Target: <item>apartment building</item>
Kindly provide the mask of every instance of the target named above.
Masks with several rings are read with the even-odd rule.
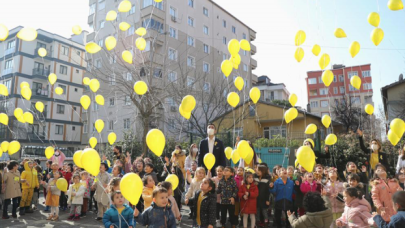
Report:
[[[275,83],[271,82],[270,78],[269,78],[265,75],[263,76],[258,77],[258,81],[255,86],[256,87],[261,91],[261,95],[260,100],[267,102],[271,102],[275,100],[288,100],[290,94],[286,87],[284,83]]]
[[[197,91],[203,91],[208,92],[215,91],[226,100],[226,95],[230,92],[228,88],[218,89],[219,80],[232,82],[237,76],[244,77],[246,90],[257,82],[257,76],[251,72],[257,68],[257,61],[251,57],[257,52],[256,46],[251,42],[251,52],[241,51],[241,63],[238,70],[234,70],[232,74],[227,79],[222,73],[220,67],[222,60],[230,58],[227,46],[229,41],[234,38],[239,40],[244,39],[251,41],[256,40],[256,32],[212,0],[167,0],[157,3],[152,0],[131,0],[133,5],[130,11],[126,13],[119,13],[116,21],[105,21],[106,14],[111,10],[116,10],[121,1],[90,0],[88,23],[95,30],[87,38],[87,42],[97,42],[100,46],[105,47],[104,41],[107,36],[114,36],[118,41],[117,47],[111,52],[113,56],[106,56],[102,53],[89,56],[89,77],[94,77],[99,69],[110,74],[106,80],[101,80],[101,89],[96,93],[104,95],[106,102],[105,107],[98,107],[95,103],[86,113],[87,118],[84,122],[83,144],[87,144],[89,137],[96,136],[105,143],[110,132],[116,132],[118,141],[123,138],[124,132],[129,131],[137,132],[143,126],[138,116],[139,112],[130,100],[129,96],[121,93],[119,89],[113,89],[124,84],[117,82],[123,77],[132,84],[139,80],[147,80],[143,76],[151,74],[154,78],[150,86],[159,86],[164,90],[180,88],[190,89],[190,95]],[[165,97],[164,107],[159,107],[159,116],[150,123],[150,127],[159,127],[167,136],[176,126],[176,118],[180,116],[178,109],[181,100],[174,97]],[[141,54],[134,46],[135,41],[138,36],[134,34],[138,27],[147,27],[148,32],[144,37],[147,43],[145,49]],[[135,57],[134,66],[122,67],[121,54],[122,50],[129,50]],[[102,118],[106,124],[105,130],[100,135],[94,131],[94,121]],[[118,30],[118,25],[122,22],[127,22],[132,26],[125,32]],[[132,68],[131,72],[126,72],[126,68]],[[210,104],[198,105],[206,107]]]
[[[373,104],[372,74],[371,73],[371,64],[364,64],[366,65],[351,66],[337,65],[333,65],[332,69],[330,69],[334,75],[334,79],[329,88],[325,86],[322,80],[322,75],[323,71],[308,71],[306,81],[307,86],[308,108],[311,113],[322,116],[325,114],[331,114],[333,118],[332,108],[346,99],[351,101],[355,105],[364,106],[367,104]],[[350,81],[351,77],[355,75],[360,76],[362,83],[360,90],[358,90],[351,86]]]
[[[84,45],[70,39],[39,29],[37,39],[30,42],[22,41],[15,36],[23,27],[19,26],[10,30],[10,34],[7,40],[0,42],[0,81],[8,88],[9,96],[0,98],[0,110],[9,116],[9,126],[0,125],[0,141],[9,141],[16,140],[20,142],[23,154],[17,153],[14,157],[27,156],[43,157],[45,147],[52,145],[58,147],[68,156],[80,147],[82,130],[80,98],[83,92],[82,79],[86,69],[86,63],[84,59]],[[13,113],[16,108],[21,108],[25,112],[32,112],[34,119],[34,124],[22,123],[17,121]],[[27,81],[32,91],[32,95],[29,101],[22,98],[20,84]],[[48,80],[49,73],[57,74],[57,82],[52,86]],[[45,107],[42,113],[35,109],[36,101],[42,101]],[[48,51],[46,57],[39,57],[38,48],[44,48]],[[61,96],[54,93],[56,87],[62,87],[64,92]]]

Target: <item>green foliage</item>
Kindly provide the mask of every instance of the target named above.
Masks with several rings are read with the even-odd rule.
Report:
[[[294,140],[288,140],[285,138],[278,137],[271,139],[263,138],[257,139],[253,144],[255,148],[272,147],[298,147],[301,145],[302,141],[293,139]]]
[[[272,103],[276,105],[282,106],[287,108],[291,108],[292,107],[288,100],[273,100]]]

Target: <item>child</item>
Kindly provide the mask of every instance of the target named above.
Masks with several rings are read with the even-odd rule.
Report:
[[[393,194],[399,190],[402,190],[398,183],[396,179],[391,179],[387,178],[386,167],[378,163],[375,168],[375,172],[373,178],[373,180],[369,183],[372,187],[372,198],[374,205],[377,209],[377,211],[388,224],[390,221],[390,217],[396,214],[393,203],[391,200]]]
[[[95,198],[97,202],[97,204],[98,212],[96,220],[101,222],[103,215],[107,209],[109,202],[107,194],[105,191],[105,187],[106,189],[108,182],[109,184],[110,177],[108,173],[106,172],[108,169],[108,165],[105,163],[101,163],[100,169],[100,173],[97,176],[92,186],[93,189],[95,189]]]
[[[89,178],[89,173],[85,171],[81,171],[80,174],[81,179],[80,183],[85,187],[85,191],[83,197],[83,204],[81,212],[80,217],[86,217],[86,215],[88,207],[91,190],[90,186],[93,184],[93,179],[91,178]]]
[[[9,204],[13,203],[12,210],[12,216],[13,218],[17,218],[17,210],[19,198],[21,197],[21,193],[20,184],[24,182],[20,177],[20,173],[18,170],[18,162],[11,160],[7,166],[8,171],[4,171],[3,181],[4,179],[3,185],[3,189],[5,190],[4,194],[5,202],[4,200],[3,210],[3,214],[2,219],[9,219],[8,212],[7,212]]]
[[[200,168],[197,168],[195,175],[193,179],[191,179],[190,171],[187,171],[187,178],[190,183],[190,187],[187,192],[185,196],[185,198],[186,200],[192,198],[197,191],[200,190],[200,186],[202,182],[206,175],[205,170],[203,167],[198,167]],[[193,223],[193,225],[196,225],[196,221],[194,218]],[[191,206],[191,210],[192,212],[194,209],[192,207],[194,207],[194,205]],[[190,215],[193,217],[195,217],[195,215]]]
[[[237,225],[237,218],[235,215],[235,201],[238,193],[238,189],[234,177],[233,179],[234,171],[231,167],[227,166],[224,170],[224,177],[220,181],[218,187],[217,193],[222,195],[221,196],[221,223],[223,228],[225,227],[227,217],[227,213],[229,213],[229,219],[233,228]]]
[[[45,188],[46,187],[47,188],[46,205],[47,206],[51,207],[51,212],[47,220],[57,221],[59,217],[59,198],[61,194],[61,190],[58,189],[56,185],[57,180],[62,177],[62,173],[61,172],[57,170],[58,171],[53,171],[53,178],[50,178],[48,183],[46,186],[44,181],[43,183]]]
[[[71,184],[72,172],[73,168],[73,164],[67,164],[67,162],[64,166],[64,170],[66,171],[62,171],[63,178],[65,178],[68,184],[68,189],[69,187],[70,182]],[[62,211],[65,211],[67,208],[67,198],[65,194],[66,193],[62,191],[61,193],[60,202],[60,207]]]
[[[270,179],[271,178],[269,175],[267,166],[261,164],[261,165],[258,166],[255,177],[255,181],[257,186],[258,186],[259,194],[257,200],[257,219],[260,219],[260,215],[262,215],[264,220],[260,220],[262,221],[257,225],[260,226],[264,226],[265,223],[268,223],[268,217],[267,210],[270,204],[270,191],[269,187]]]
[[[287,175],[289,179],[295,181],[296,177],[294,174],[294,170],[295,170],[293,166],[288,166],[287,169]]]
[[[369,228],[368,219],[371,218],[371,213],[370,215],[371,208],[370,204],[364,199],[362,195],[360,195],[357,189],[352,187],[348,187],[350,188],[345,189],[343,193],[344,198],[346,206],[345,205],[344,211],[341,217],[336,220],[336,224],[339,228],[344,226],[348,228],[352,227],[356,227]]]
[[[236,172],[235,179],[237,186],[237,187],[239,190],[242,184],[244,179],[244,175],[245,169],[243,167],[239,167],[235,170]],[[241,207],[240,206],[240,199],[238,196],[235,201],[235,215],[237,220],[240,214]],[[242,218],[241,216],[241,220],[242,222]]]
[[[175,218],[171,209],[168,205],[168,194],[166,188],[156,188],[153,192],[153,200],[152,205],[148,208],[139,216],[139,212],[136,208],[134,214],[136,219],[141,225],[146,226],[150,228],[157,228],[161,227],[170,228],[176,228]]]
[[[322,164],[316,164],[315,169],[314,176],[315,180],[316,180],[323,185],[325,185],[326,184],[328,179],[324,173],[324,168]]]
[[[352,173],[347,176],[347,183],[343,183],[343,187],[346,189],[350,187],[355,188],[358,190],[360,195],[362,196],[366,195],[364,193],[364,187],[363,183],[360,182],[360,178],[356,173]]]
[[[373,219],[379,228],[383,228],[387,227],[392,228],[400,228],[404,227],[405,221],[405,191],[399,191],[395,193],[394,193],[392,197],[392,199],[395,209],[397,212],[397,214],[392,216],[390,221],[389,224],[382,218],[382,216],[376,213],[373,213]]]
[[[167,189],[169,198],[168,197],[169,202],[169,206],[171,206],[171,209],[176,219],[179,221],[181,220],[181,216],[180,211],[178,207],[177,203],[174,197],[173,196],[172,184],[170,182],[164,181],[159,184],[159,187],[163,187],[163,188]]]
[[[111,195],[111,200],[113,203],[103,216],[103,222],[105,227],[108,228],[113,228],[117,227],[124,228],[134,228],[136,224],[136,223],[133,216],[134,210],[126,204],[124,202],[124,198],[120,191],[114,191]]]
[[[329,171],[329,180],[326,185],[325,188],[326,191],[330,201],[333,215],[333,221],[330,227],[332,228],[336,227],[336,219],[340,218],[344,210],[344,203],[342,195],[344,188],[343,190],[343,185],[342,183],[338,181],[337,171],[336,168],[330,168]]]
[[[399,171],[399,173],[397,175],[398,181],[399,179],[399,184],[402,189],[405,189],[405,168],[401,168]]]
[[[158,181],[157,175],[154,171],[154,165],[150,163],[146,163],[145,168],[145,172],[144,176],[152,176],[153,180],[154,180],[155,184],[159,182]]]
[[[346,166],[346,171],[343,172],[346,179],[347,179],[348,175],[352,174],[353,173],[357,174],[360,178],[360,182],[364,184],[366,184],[368,182],[367,173],[367,169],[364,165],[361,172],[358,170],[356,164],[353,162],[348,162]]]
[[[279,173],[280,178],[275,181],[274,183],[270,183],[270,191],[276,196],[275,203],[275,222],[278,228],[282,228],[281,220],[282,212],[284,211],[286,218],[287,216],[287,211],[289,211],[293,209],[292,198],[292,196],[294,192],[294,182],[287,177],[287,172],[285,168],[281,167],[278,173]],[[290,227],[288,220],[286,220],[286,227]]]
[[[190,200],[190,202],[195,205],[193,214],[195,217],[192,218],[196,220],[199,227],[209,227],[213,228],[215,226],[216,220],[215,222],[216,201],[215,184],[213,180],[208,178],[204,178],[202,182],[199,191],[197,191],[193,198],[192,198],[184,203],[188,204]]]
[[[69,186],[69,189],[67,193],[68,197],[68,204],[71,205],[70,210],[70,215],[67,220],[79,220],[83,203],[83,197],[86,190],[86,188],[81,184],[80,183],[80,174],[77,173],[73,175],[73,184]]]
[[[112,171],[112,177],[117,177],[121,178],[123,177],[122,172],[122,167],[120,166],[114,166],[113,170]]]
[[[117,177],[115,177],[111,179],[108,185],[106,190],[107,190],[108,201],[110,202],[110,205],[112,205],[112,201],[110,201],[112,193],[116,191],[120,191],[120,184],[121,178]],[[130,205],[128,200],[124,198],[124,204]]]
[[[39,189],[39,185],[38,187],[34,189],[34,193],[32,203],[34,205],[33,210],[37,210],[37,206],[39,202],[39,196],[40,192]],[[42,170],[41,166],[37,165],[36,167],[35,165],[34,176],[36,171],[38,182],[39,183],[40,183],[43,177],[42,174]]]
[[[220,205],[221,199],[220,194],[217,194],[216,212],[216,227],[220,227],[222,226],[220,220],[220,213],[221,209]],[[217,176],[213,177],[212,179],[214,182],[216,186],[216,190],[218,189],[218,185],[220,180],[223,178],[223,174],[224,168],[223,166],[219,166],[216,168],[216,172]]]
[[[33,169],[34,164],[33,161],[27,161],[29,162],[25,162],[24,167],[25,170],[22,172],[21,177],[22,180],[25,180],[25,182],[22,186],[22,195],[20,205],[20,216],[25,215],[25,211],[27,213],[33,213],[33,211],[31,207],[31,202],[33,197],[34,191],[35,188],[39,188],[38,176],[36,170],[34,173],[34,167]]]
[[[142,179],[144,185],[142,195],[142,197],[144,201],[144,207],[145,209],[151,206],[152,201],[153,197],[153,192],[155,189],[155,182],[152,176],[147,176],[145,175]]]
[[[259,191],[257,187],[253,181],[253,174],[250,172],[246,172],[243,184],[239,189],[238,195],[241,200],[241,212],[243,215],[243,228],[247,228],[248,218],[250,215],[251,224],[251,228],[254,228],[256,224],[255,219],[255,218],[257,211],[257,198],[259,194]]]
[[[304,176],[303,182],[300,186],[300,190],[304,195],[308,192],[314,192],[316,191],[320,193],[321,191],[321,184],[317,183],[317,182],[314,178],[314,177],[313,173],[307,172]]]

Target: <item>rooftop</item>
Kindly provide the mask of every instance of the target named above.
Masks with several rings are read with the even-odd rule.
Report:
[[[368,66],[372,65],[369,63],[367,64],[358,65],[352,66],[346,66],[342,64],[335,64],[331,66],[333,67],[329,70],[333,70],[344,69],[356,67]],[[319,72],[323,72],[325,70],[318,70],[314,71],[307,71],[307,73]]]

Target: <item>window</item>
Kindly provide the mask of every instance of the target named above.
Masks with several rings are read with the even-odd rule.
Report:
[[[247,36],[244,32],[242,36],[244,38],[242,39],[247,39]]]
[[[227,24],[226,20],[223,20],[223,24],[222,22],[224,28],[228,27],[227,26]]]
[[[228,59],[227,54],[223,54],[223,60],[224,60]]]
[[[114,129],[114,121],[110,120],[109,123],[108,131],[109,129],[109,131],[113,131]]]
[[[167,106],[176,106],[176,102],[175,102],[173,97],[169,97],[166,99],[166,103],[169,105]]]
[[[95,67],[97,68],[101,68],[102,66],[102,64],[101,59],[97,59],[95,63]]]
[[[205,81],[204,86],[203,88],[205,92],[210,92],[210,83],[206,82]]]
[[[151,50],[151,41],[147,40],[149,41],[146,41],[146,45],[144,51],[147,52]]]
[[[111,97],[113,98],[109,98],[109,106],[111,107],[115,106],[115,97]]]
[[[203,29],[204,34],[209,35],[209,31],[208,26],[205,26],[204,24]]]
[[[88,122],[87,121],[83,121],[83,133],[87,133],[88,131]]]
[[[225,44],[227,44],[227,39],[224,35],[223,40],[223,44],[227,45]]]
[[[194,7],[194,0],[188,0],[188,6],[192,7],[193,9]]]
[[[62,55],[68,56],[69,52],[69,48],[65,46],[62,45],[61,49],[62,53]]]
[[[311,101],[310,104],[311,108],[317,108],[318,106],[318,101]]]
[[[156,8],[161,9],[159,10],[163,10],[163,3],[161,2],[158,3],[153,0],[143,0],[143,7],[145,8],[149,6],[153,6],[152,5]]]
[[[360,104],[360,97],[350,97],[352,104]]]
[[[130,36],[134,34],[135,32],[135,28],[136,27],[132,26],[126,31],[126,36]]]
[[[209,103],[207,102],[203,102],[203,108],[204,112],[208,112],[209,108]]]
[[[337,82],[337,78],[336,75],[334,75],[333,80],[333,82]]]
[[[339,82],[344,82],[344,75],[339,75]]]
[[[80,70],[79,72],[79,69],[76,69],[76,73],[79,74]]]
[[[89,15],[93,15],[95,12],[96,7],[96,3],[94,3],[90,5],[89,11]]]
[[[344,86],[340,86],[339,89],[341,94],[344,94],[345,92],[345,87]]]
[[[204,7],[203,8],[203,14],[208,17],[209,16],[208,9]]]
[[[328,89],[326,88],[321,88],[319,92],[320,92],[320,95],[327,95],[328,93]]]
[[[130,15],[134,14],[136,10],[136,7],[137,6],[133,5],[130,10],[128,14],[129,15]]]
[[[59,87],[63,89],[63,94],[66,94],[67,88],[65,85],[58,84],[58,88]]]
[[[7,43],[7,48],[6,49],[14,48],[16,44],[16,40],[15,39],[10,41]]]
[[[191,56],[188,56],[187,59],[187,65],[191,67],[195,67],[195,58]]]
[[[315,78],[309,78],[308,80],[308,84],[317,84],[317,79]]]
[[[372,83],[363,83],[363,89],[366,90],[371,90],[372,88]]]
[[[142,27],[145,27],[146,29],[147,25],[149,29],[152,29],[157,31],[161,33],[165,32],[164,31],[163,27],[164,29],[163,23],[160,22],[152,18],[153,19],[148,18],[142,21]],[[154,0],[149,0],[152,1]]]
[[[93,111],[98,111],[99,109],[99,107],[97,103],[93,102]]]
[[[100,23],[100,29],[104,28],[105,24],[105,20],[101,20]]]
[[[322,77],[318,77],[318,80],[319,84],[322,84]]]
[[[350,80],[352,76],[358,75],[358,72],[356,71],[352,71],[348,72],[348,77]]]
[[[93,123],[93,127],[92,132],[96,132],[95,123]]]
[[[170,37],[177,39],[177,30],[171,27],[170,26],[169,33]]]
[[[192,17],[188,17],[188,25],[194,27],[194,19]]]
[[[317,96],[318,94],[316,89],[314,90],[310,90],[309,93],[310,96]]]
[[[236,34],[236,27],[234,26],[232,26],[232,33]]]
[[[55,134],[58,135],[63,135],[63,125],[55,125]]]
[[[351,85],[349,85],[349,91],[355,91],[358,90]]]
[[[168,127],[171,131],[172,130],[175,128],[175,123],[174,119],[168,119]]]
[[[125,105],[127,106],[131,105],[131,101],[132,102],[130,98],[130,96],[125,96]]]
[[[189,46],[193,46],[194,48],[195,45],[194,38],[190,36],[188,36],[187,43]]]
[[[98,45],[101,47],[103,47],[104,40],[102,39],[101,38],[98,42]]]
[[[243,50],[243,55],[246,56],[247,55],[247,51]]]
[[[371,74],[369,70],[367,71],[362,71],[362,77],[371,77]]]
[[[338,94],[338,87],[333,87],[334,94]]]
[[[195,79],[191,77],[187,77],[187,86],[190,87],[194,87],[194,85]]]
[[[98,3],[98,10],[102,10],[105,9],[105,0],[99,0]]]
[[[172,71],[168,73],[168,81],[173,83],[177,83],[177,72],[173,71]]]
[[[210,64],[204,62],[203,65],[203,72],[208,73],[210,72]]]
[[[132,73],[128,72],[125,74],[124,73],[124,77],[126,81],[132,81],[133,80],[132,75]]]
[[[168,56],[170,60],[177,61],[177,51],[171,48],[169,48],[168,51]]]
[[[111,85],[115,85],[116,83],[116,76],[113,72],[113,74],[109,75],[108,80],[109,80],[109,84]]]
[[[75,126],[72,126],[72,131],[75,131]]]
[[[11,80],[12,79],[8,80],[2,82],[6,87],[7,88],[9,93],[10,93],[11,85]],[[41,90],[42,88],[42,83],[41,85]],[[33,88],[34,89],[35,89],[34,85]]]
[[[173,20],[173,18],[176,19],[177,15],[177,9],[171,6],[170,7],[170,14],[172,18]]]
[[[5,63],[5,69],[9,69],[13,68],[13,59],[9,59],[11,60],[7,60]]]
[[[128,118],[124,119],[123,123],[124,121],[124,129],[129,129],[130,127],[130,120],[131,119]]]
[[[329,106],[329,101],[321,101],[320,103],[321,107],[325,108]]]
[[[116,55],[112,55],[111,57],[110,55],[110,64],[113,64],[117,62],[117,56]]]
[[[206,44],[203,45],[204,53],[205,53],[209,54],[209,50],[210,50],[209,46]]]
[[[284,137],[284,139],[287,135],[287,131],[286,126],[277,126],[273,127],[264,127],[264,137],[270,139],[280,137]]]
[[[159,68],[155,68],[153,72],[153,76],[156,78],[162,78],[162,70]]]
[[[247,72],[248,70],[248,66],[245,64],[243,64],[243,71]]]

